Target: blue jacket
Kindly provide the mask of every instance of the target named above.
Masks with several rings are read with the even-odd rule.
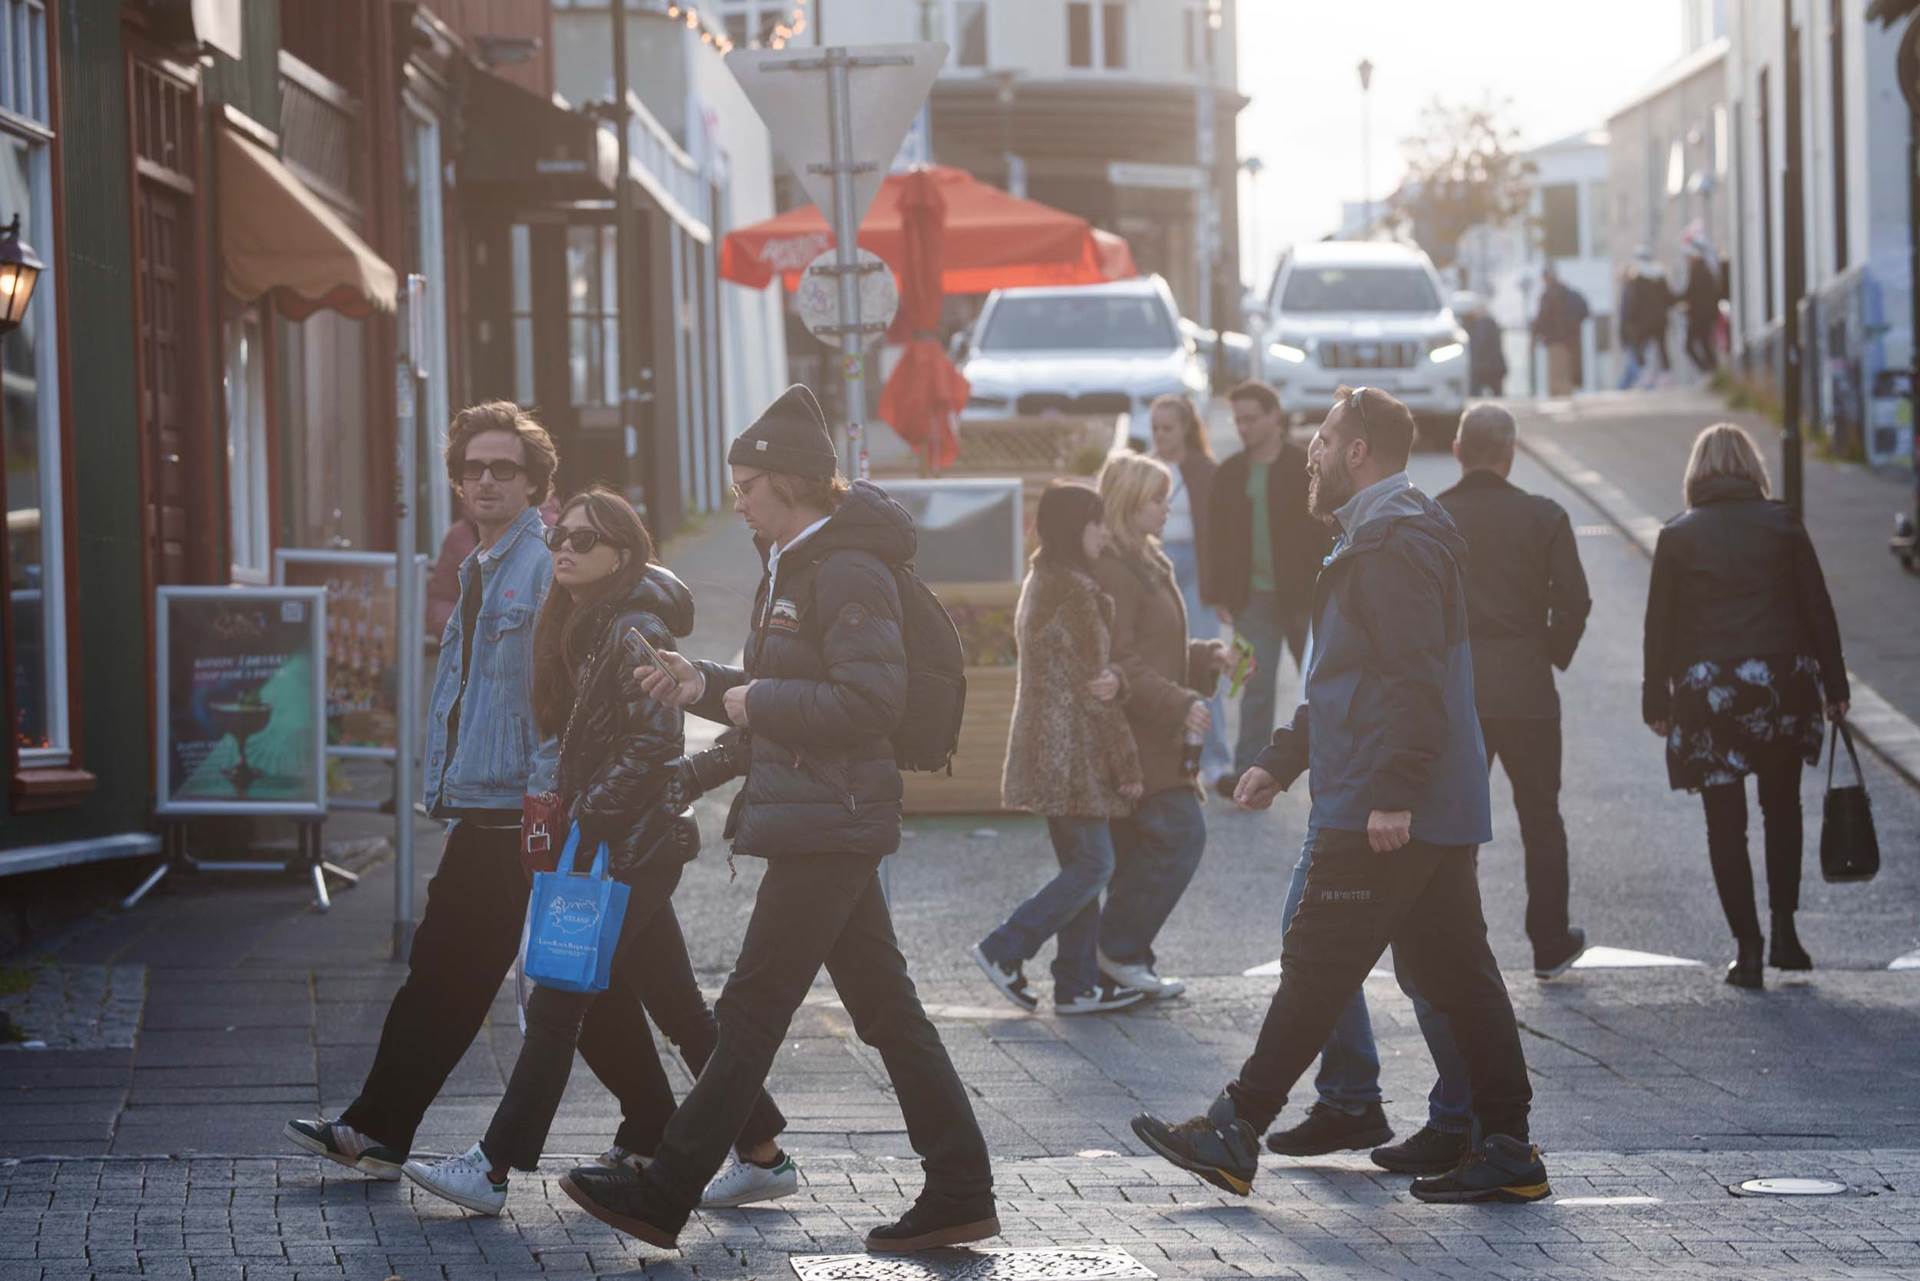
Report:
[[[1285,787],[1304,769],[1310,772],[1313,823],[1320,828],[1364,832],[1369,811],[1411,811],[1413,839],[1437,845],[1478,845],[1491,839],[1487,762],[1476,709],[1463,566],[1468,546],[1447,513],[1400,474],[1366,488],[1336,514],[1347,529],[1317,577],[1303,704],[1256,763]]]
[[[538,509],[528,508],[491,548],[472,551],[459,568],[460,596],[443,633],[431,699],[423,775],[424,800],[430,815],[447,818],[467,809],[520,811],[524,794],[551,789],[559,744],[539,738],[531,707],[534,621],[552,581],[551,557],[541,538],[543,521]],[[473,591],[482,592],[465,696],[461,692],[464,602]],[[449,760],[447,720],[457,701],[461,706],[457,736]]]

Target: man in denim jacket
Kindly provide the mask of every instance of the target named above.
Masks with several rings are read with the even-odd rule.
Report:
[[[375,1060],[359,1096],[338,1120],[293,1120],[286,1136],[305,1149],[384,1180],[398,1180],[423,1114],[479,1031],[517,952],[530,889],[520,858],[523,797],[552,787],[558,741],[538,738],[531,709],[534,622],[552,579],[540,506],[550,494],[558,456],[547,431],[525,411],[510,402],[490,402],[463,409],[453,421],[445,454],[449,472],[480,538],[459,569],[460,597],[441,639],[424,761],[424,800],[430,815],[449,824],[445,853],[429,886],[426,909],[412,946],[409,975],[389,1009]],[[623,1101],[646,1099],[658,1058],[649,1038],[633,1036],[639,1009],[598,1001],[585,1020],[579,1047],[597,1076]],[[641,1143],[623,1126],[615,1144],[630,1147]]]

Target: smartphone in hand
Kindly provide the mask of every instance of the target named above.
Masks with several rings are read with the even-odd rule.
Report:
[[[665,665],[658,650],[649,642],[638,628],[628,628],[622,638],[623,649],[636,666],[651,667],[660,670],[665,670]]]

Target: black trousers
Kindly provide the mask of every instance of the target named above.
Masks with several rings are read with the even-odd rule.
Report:
[[[606,993],[577,993],[536,986],[526,1003],[526,1036],[506,1091],[481,1145],[493,1161],[524,1170],[536,1169],[567,1084],[585,1017],[604,1002],[619,1010],[621,1030],[634,1041],[652,1045],[645,1016],[650,1013],[696,1073],[704,1067],[717,1041],[717,1023],[698,987],[671,899],[683,869],[677,861],[648,864],[624,879],[631,891]],[[630,1113],[622,1146],[651,1157],[675,1105],[670,1083],[656,1053],[648,1053],[633,1065],[649,1078],[647,1106],[637,1116]],[[780,1134],[786,1121],[763,1089],[737,1141],[750,1147]],[[603,1030],[615,1020],[601,1019]]]
[[[1755,776],[1764,826],[1765,861],[1770,911],[1788,914],[1798,910],[1803,848],[1803,820],[1800,796],[1801,759],[1788,752],[1756,763]],[[1757,941],[1763,937],[1756,910],[1754,884],[1748,849],[1746,784],[1744,779],[1734,783],[1704,787],[1701,792],[1707,825],[1709,856],[1716,886],[1727,921],[1736,940]]]
[[[1239,1117],[1263,1132],[1283,1108],[1289,1091],[1318,1055],[1346,1004],[1390,944],[1402,979],[1449,1019],[1458,1045],[1468,1061],[1475,1112],[1485,1133],[1529,1138],[1530,1085],[1512,1006],[1487,941],[1472,846],[1438,846],[1416,841],[1388,855],[1371,851],[1365,833],[1321,828],[1315,839],[1304,897],[1283,942],[1281,979],[1251,1054],[1228,1089]]]
[[[1562,736],[1559,716],[1540,718],[1482,718],[1481,725],[1490,769],[1497,757],[1505,769],[1510,783],[1524,850],[1524,872],[1527,895],[1525,926],[1537,962],[1561,955],[1569,933],[1569,883],[1567,835],[1558,804],[1562,778]]]
[[[911,1144],[922,1159],[928,1193],[966,1199],[991,1192],[989,1156],[965,1089],[919,1000],[901,954],[871,856],[825,853],[783,856],[768,863],[735,967],[716,1005],[720,1041],[693,1088],[669,1122],[645,1176],[679,1210],[690,1213],[750,1113],[793,1018],[824,965],[860,1039],[878,1051],[899,1101]]]
[[[390,1147],[409,1152],[421,1119],[480,1030],[517,952],[530,889],[519,861],[519,830],[484,828],[462,822],[452,829],[438,869],[429,884],[426,909],[412,945],[408,976],[389,1009],[373,1065],[358,1097],[339,1118],[342,1122]],[[624,1016],[618,1004],[603,1001],[588,1013],[579,1045],[592,1071],[620,1101],[626,1118],[614,1141],[636,1149],[649,1111],[664,1115],[656,1082],[663,1079],[643,1019]]]
[[[1712,373],[1717,367],[1717,355],[1714,344],[1712,330],[1707,328],[1696,328],[1689,326],[1684,349],[1702,373]]]

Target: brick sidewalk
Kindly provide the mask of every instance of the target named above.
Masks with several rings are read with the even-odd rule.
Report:
[[[1154,1159],[1108,1155],[1002,1162],[997,1169],[1004,1247],[1121,1249],[1158,1277],[1563,1277],[1909,1278],[1920,1275],[1920,1150],[1827,1152],[1790,1168],[1849,1184],[1847,1194],[1822,1198],[1734,1198],[1728,1184],[1781,1168],[1780,1153],[1556,1154],[1551,1160],[1555,1199],[1527,1207],[1434,1207],[1409,1200],[1403,1183],[1353,1155],[1300,1165],[1268,1157],[1252,1198],[1233,1199]],[[460,1280],[640,1272],[649,1277],[780,1277],[799,1259],[856,1252],[865,1229],[895,1213],[919,1180],[907,1162],[809,1160],[801,1194],[774,1205],[695,1216],[676,1256],[649,1249],[584,1216],[559,1191],[556,1173],[519,1177],[500,1220],[469,1216],[410,1187],[339,1176],[317,1159],[192,1158],[0,1162],[0,1281],[53,1281],[134,1276],[199,1281],[376,1281],[390,1276]],[[947,1252],[918,1269],[894,1265],[878,1276],[951,1276],[962,1252]]]

